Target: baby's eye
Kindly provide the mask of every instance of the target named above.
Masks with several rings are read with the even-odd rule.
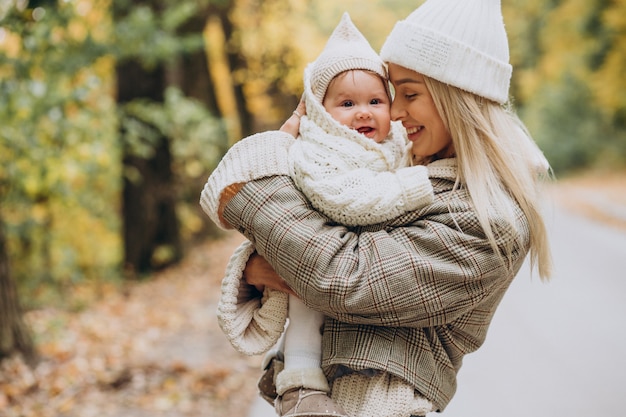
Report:
[[[370,102],[370,104],[375,105],[381,104],[381,100],[379,99],[372,99]]]
[[[342,106],[345,107],[351,107],[355,104],[351,101],[346,101],[342,103]]]

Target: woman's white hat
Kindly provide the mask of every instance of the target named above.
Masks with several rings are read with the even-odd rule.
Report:
[[[402,66],[437,80],[502,104],[507,101],[512,70],[509,60],[508,42],[503,20],[500,0],[428,0],[404,20],[397,23],[382,48],[381,56],[384,61]]]
[[[350,70],[369,70],[379,75],[386,80],[387,76],[385,65],[383,61],[351,20],[348,13],[344,13],[340,22],[331,35],[324,49],[315,61],[310,64],[307,72],[310,77],[311,86],[316,97],[321,103],[332,79],[341,73]]]

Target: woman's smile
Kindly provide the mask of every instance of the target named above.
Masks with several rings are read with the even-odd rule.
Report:
[[[411,127],[405,126],[406,131],[408,136],[409,141],[416,141],[420,135],[419,135],[425,127],[421,126]]]

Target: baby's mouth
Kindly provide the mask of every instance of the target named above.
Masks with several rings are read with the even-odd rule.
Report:
[[[375,129],[371,127],[365,126],[357,129],[356,130],[360,133],[367,136],[373,132],[374,132]]]

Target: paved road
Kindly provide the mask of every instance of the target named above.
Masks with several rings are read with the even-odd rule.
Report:
[[[527,266],[522,270],[505,297],[494,319],[486,342],[478,352],[467,356],[459,375],[459,387],[456,395],[441,417],[620,417],[626,415],[626,263],[626,233],[585,219],[555,208],[549,226],[556,272],[551,282],[546,284],[539,281],[538,277],[531,277]],[[272,408],[259,400],[254,406],[248,417],[274,417]]]

